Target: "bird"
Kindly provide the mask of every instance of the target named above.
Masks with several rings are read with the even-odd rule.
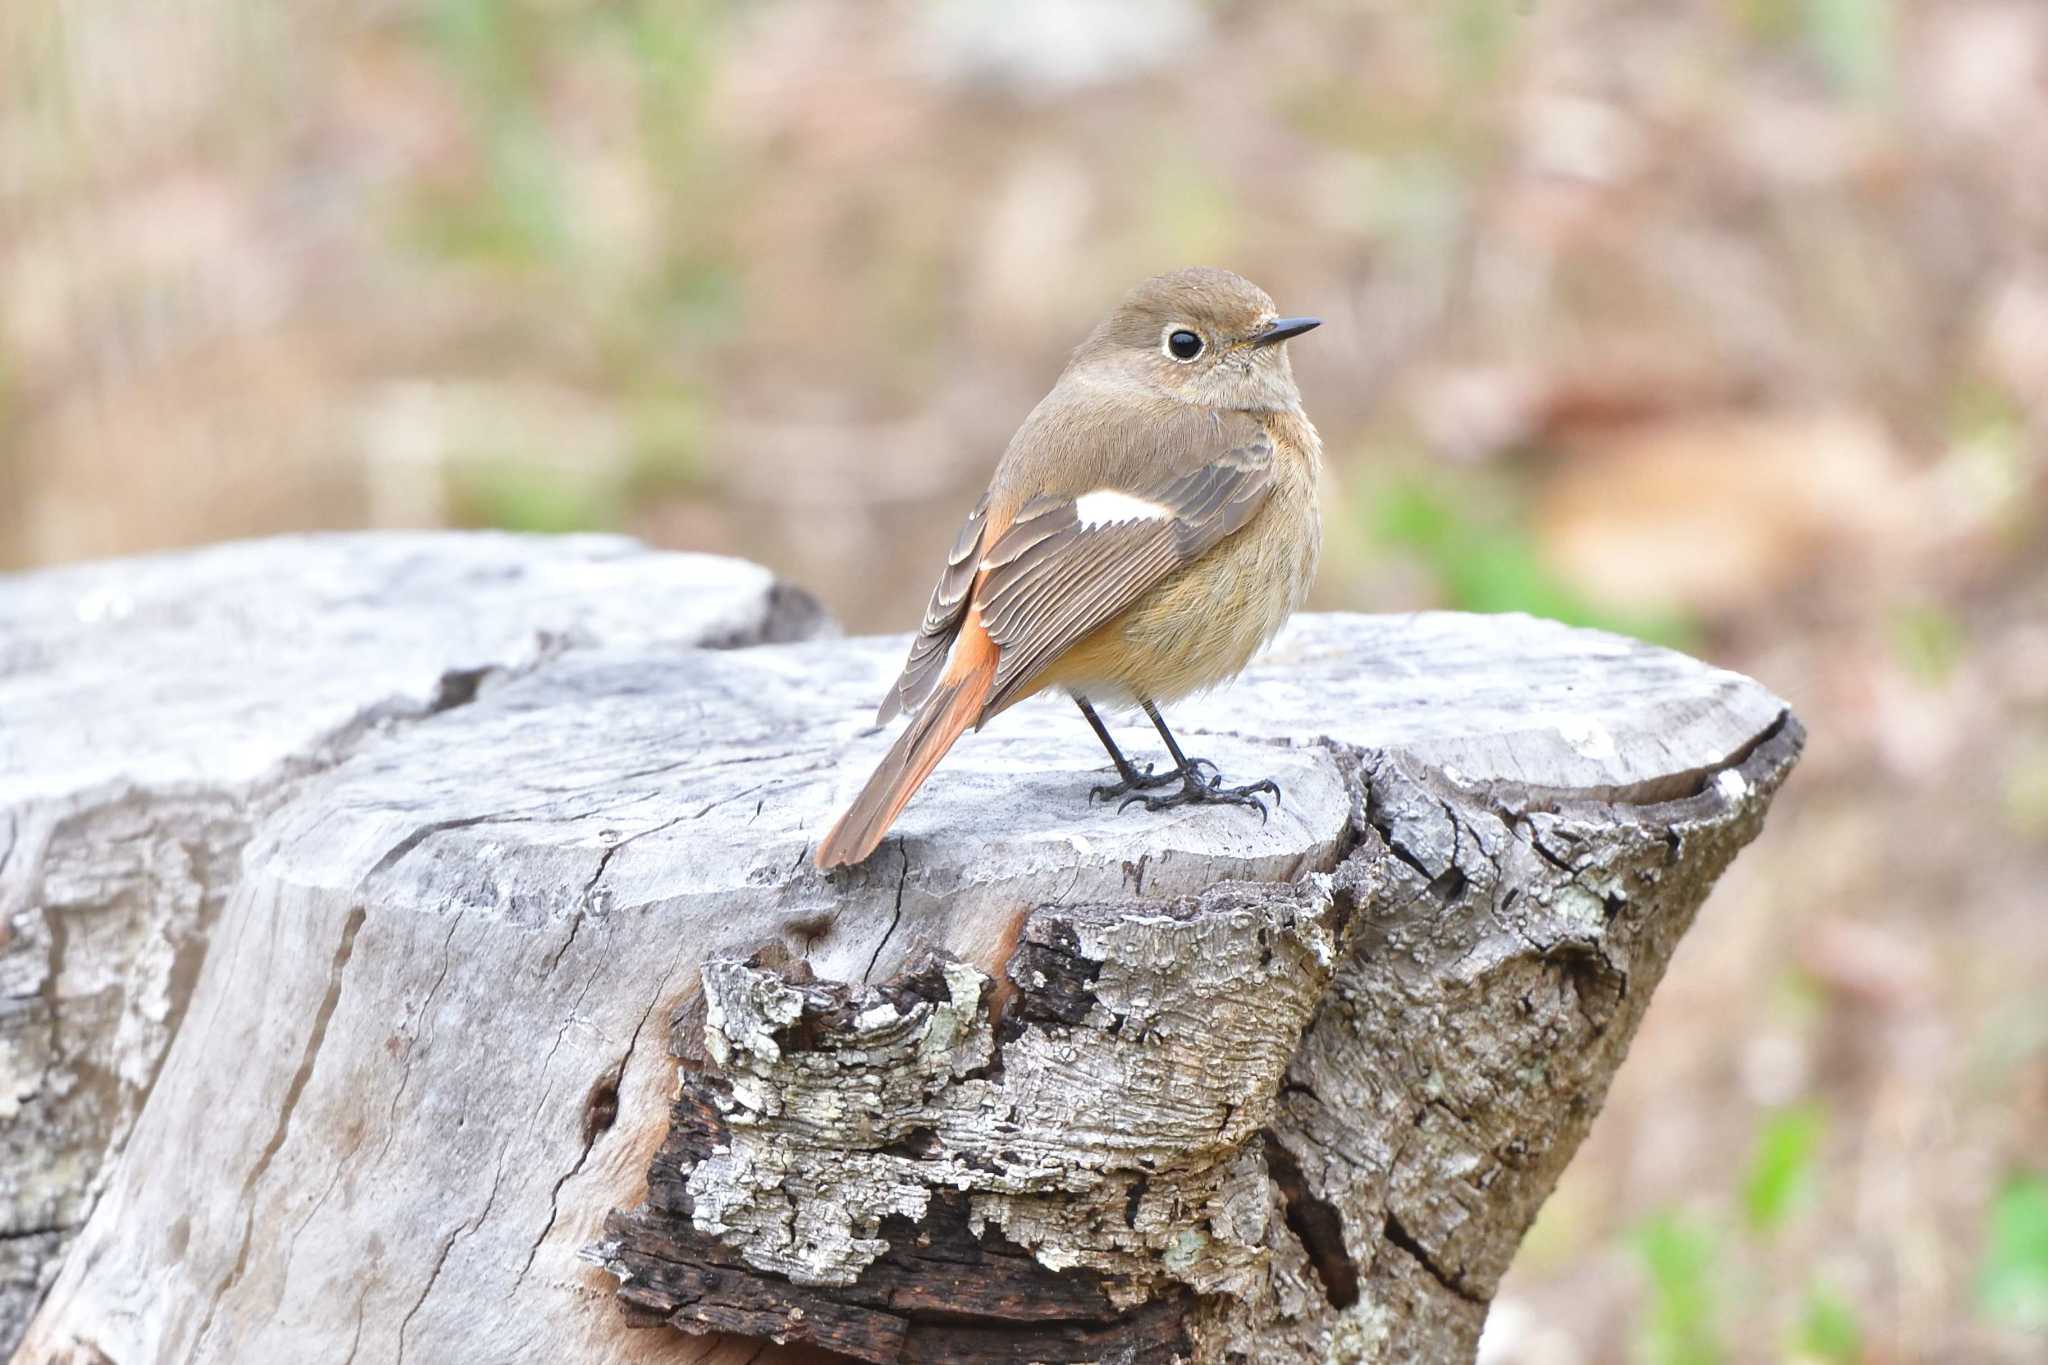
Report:
[[[1322,444],[1301,403],[1285,344],[1321,324],[1314,316],[1280,316],[1266,292],[1232,271],[1195,266],[1141,281],[1082,341],[1052,388],[1022,422],[951,546],[900,675],[879,705],[877,726],[907,714],[910,722],[814,853],[821,870],[865,861],[962,733],[1048,689],[1067,692],[1105,748],[1118,776],[1088,796],[1159,810],[1194,804],[1229,804],[1267,812],[1262,796],[1282,797],[1270,778],[1229,787],[1212,762],[1187,758],[1159,707],[1235,677],[1302,604],[1314,575],[1321,537],[1317,500]],[[1135,766],[1116,745],[1097,707],[1142,709],[1164,741],[1171,767]]]

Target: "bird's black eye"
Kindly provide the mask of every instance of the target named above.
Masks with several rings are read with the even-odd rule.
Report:
[[[1199,355],[1203,348],[1202,338],[1195,332],[1183,328],[1172,332],[1167,339],[1167,347],[1170,354],[1175,358],[1182,361],[1191,361]]]

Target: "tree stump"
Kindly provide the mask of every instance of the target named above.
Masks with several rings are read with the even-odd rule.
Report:
[[[1107,763],[1070,705],[1033,700],[961,743],[868,864],[826,876],[808,853],[890,738],[868,723],[904,642],[824,640],[712,651],[605,633],[335,747],[325,761],[249,766],[226,832],[195,823],[171,841],[211,888],[171,956],[184,995],[125,1141],[22,1346],[26,1361],[1282,1361],[1468,1359],[1514,1246],[1588,1126],[1681,933],[1797,758],[1800,726],[1764,688],[1664,650],[1522,617],[1303,617],[1236,686],[1173,712],[1187,744],[1238,780],[1273,775],[1287,794],[1269,821],[1221,808],[1121,813],[1086,801]],[[2,873],[18,934],[70,915],[45,832]],[[232,605],[212,604],[207,641],[163,662],[162,696],[188,696],[178,670],[264,660],[276,644],[229,637]],[[389,609],[474,615],[468,589],[424,569]],[[609,618],[658,624],[662,604],[617,579]],[[45,745],[111,763],[86,724]],[[292,544],[273,547],[275,582],[295,581]],[[146,694],[115,737],[151,731]],[[19,675],[67,668],[61,641]],[[146,958],[155,930],[110,949]],[[46,952],[69,980],[74,945]]]

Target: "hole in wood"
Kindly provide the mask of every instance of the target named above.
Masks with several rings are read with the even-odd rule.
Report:
[[[1266,1160],[1271,1177],[1283,1198],[1287,1225],[1303,1246],[1334,1308],[1347,1308],[1358,1302],[1358,1272],[1345,1246],[1341,1215],[1335,1207],[1310,1191],[1296,1157],[1268,1131],[1263,1134]]]
[[[586,1149],[615,1123],[618,1111],[618,1073],[609,1073],[597,1081],[586,1100],[584,1111],[583,1138]]]

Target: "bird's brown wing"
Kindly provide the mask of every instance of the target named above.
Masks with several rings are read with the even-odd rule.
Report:
[[[1256,428],[1243,441],[1210,460],[1147,487],[1088,491],[1119,493],[1159,508],[1161,514],[1092,524],[1082,516],[1086,496],[1041,495],[1026,502],[982,556],[971,599],[984,629],[1000,650],[996,676],[983,715],[992,715],[1023,695],[1043,669],[1171,573],[1192,562],[1247,523],[1269,493],[1273,475],[1273,442]]]

